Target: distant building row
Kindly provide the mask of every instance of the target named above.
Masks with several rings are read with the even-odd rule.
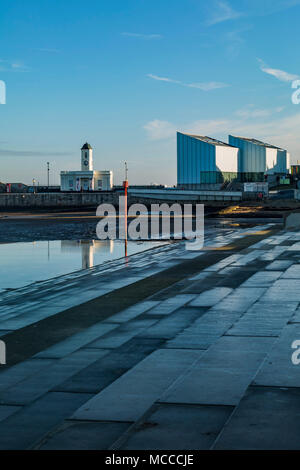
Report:
[[[280,148],[254,139],[229,135],[229,144],[206,136],[193,135],[177,132],[177,186],[186,189],[196,189],[204,184],[220,184],[233,181],[240,182],[259,182],[264,181],[266,175],[285,175],[288,171],[290,166],[289,159],[289,155],[286,150]]]

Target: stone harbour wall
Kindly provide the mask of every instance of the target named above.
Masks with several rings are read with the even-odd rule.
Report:
[[[16,193],[12,193],[0,194],[0,209],[4,210],[7,209],[21,209],[28,208],[26,209],[66,208],[74,208],[95,207],[104,202],[115,204],[117,204],[119,195],[114,192],[92,193],[63,193],[24,193],[20,194]]]

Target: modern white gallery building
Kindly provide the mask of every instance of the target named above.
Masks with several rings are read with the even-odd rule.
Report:
[[[243,180],[252,179],[252,181],[260,181],[265,175],[286,174],[290,166],[288,151],[275,146],[252,138],[240,137],[229,135],[229,143],[234,146],[240,149],[239,155],[238,168],[239,173],[243,176]]]
[[[283,175],[287,173],[289,166],[289,156],[286,150],[280,148],[254,139],[241,137],[229,136],[229,144],[206,136],[195,135],[177,132],[177,187],[184,189],[199,189],[206,184],[213,184],[218,185],[228,182],[260,182],[264,181],[266,175],[274,174]]]

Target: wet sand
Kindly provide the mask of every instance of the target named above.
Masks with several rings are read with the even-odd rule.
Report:
[[[0,243],[6,243],[60,240],[88,240],[97,239],[96,228],[98,222],[100,218],[96,216],[94,211],[46,212],[31,212],[0,212]],[[211,215],[205,217],[205,228],[220,230],[230,225],[234,228],[245,226],[252,226],[257,223],[261,224],[265,222],[282,224],[282,217],[277,214],[273,214],[273,218],[270,217],[264,218],[257,216],[256,218],[254,212],[250,217],[248,212],[244,217],[236,218],[231,211],[227,216],[216,218]]]

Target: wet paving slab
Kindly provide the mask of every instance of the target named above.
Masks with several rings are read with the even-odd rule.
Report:
[[[133,422],[140,418],[147,410],[151,406],[157,401],[162,393],[191,365],[202,355],[202,351],[182,350],[170,350],[162,349],[154,352],[132,369],[118,379],[80,408],[73,414],[72,419],[95,421],[125,421]]]
[[[110,448],[117,439],[127,431],[131,423],[101,422],[88,422],[72,421],[68,420],[60,427],[51,433],[48,434],[42,442],[38,443],[35,449],[42,450],[78,450],[78,443],[80,443],[80,450],[105,450]]]
[[[54,362],[33,375],[0,392],[0,404],[27,405],[33,402],[50,391],[57,385],[66,380],[70,377],[89,366],[92,363],[98,360],[106,354],[106,350],[81,350],[83,351],[78,351],[64,358]]]
[[[253,385],[256,385],[270,387],[300,387],[300,374],[299,367],[292,362],[292,355],[294,351],[292,344],[300,338],[300,324],[288,324],[282,331],[265,360],[253,381]]]
[[[141,338],[137,337],[132,339],[125,344],[116,349],[110,350],[100,359],[89,366],[76,373],[66,380],[54,387],[54,391],[63,391],[75,393],[90,393],[97,394],[103,390],[124,374],[130,370],[163,345],[164,341],[158,338]]]
[[[205,450],[210,448],[213,443],[233,411],[233,407],[221,406],[201,406],[185,405],[157,404],[151,412],[143,422],[135,427],[128,430],[121,441],[114,444],[112,448],[127,450],[141,449],[145,450],[149,449],[160,450],[170,449],[175,450]]]
[[[57,426],[76,409],[89,399],[92,396],[88,394],[58,393],[48,393],[28,406],[21,408],[7,418],[0,422],[0,435],[1,433],[0,446],[0,450],[10,450],[29,449],[34,447],[35,443]]]
[[[250,386],[239,405],[230,418],[213,447],[213,449],[220,450],[300,450],[300,423],[299,419],[300,409],[300,388],[256,387]]]
[[[273,340],[269,338],[251,338],[247,337],[241,338],[227,337],[223,337],[210,347],[192,367],[173,385],[169,388],[159,401],[166,403],[186,403],[202,405],[225,405],[232,406],[237,405],[251,382],[255,374],[273,343]]]

